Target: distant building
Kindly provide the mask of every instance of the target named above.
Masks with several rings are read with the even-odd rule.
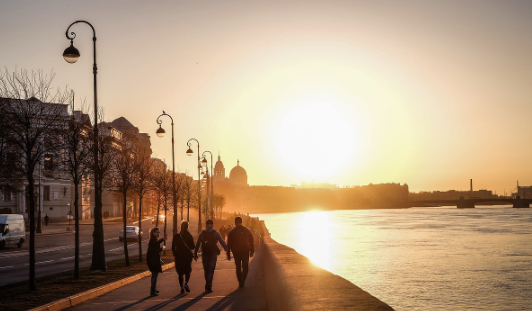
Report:
[[[219,155],[214,170],[213,185],[215,194],[224,196],[226,201],[224,211],[237,211],[243,213],[279,212],[300,211],[315,209],[344,209],[367,208],[389,208],[406,207],[408,202],[408,185],[390,184],[369,185],[350,188],[339,188],[335,185],[323,183],[313,184],[302,183],[302,187],[258,186],[249,186],[247,181],[248,176],[246,171],[237,160],[237,165],[233,167],[228,179],[225,175],[225,169]]]
[[[443,191],[423,192],[413,193],[415,192],[409,194],[409,200],[414,201],[426,201],[449,200],[457,200],[461,197],[466,198],[473,198],[486,199],[497,198],[498,196],[493,194],[491,190],[481,189],[483,190],[467,191],[461,191],[453,190]]]
[[[517,192],[512,194],[513,197],[520,196],[521,199],[532,199],[532,186],[518,186],[517,190],[518,190]]]

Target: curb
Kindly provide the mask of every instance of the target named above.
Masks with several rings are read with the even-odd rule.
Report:
[[[146,271],[139,274],[134,275],[121,280],[116,281],[75,295],[55,301],[49,304],[45,305],[29,310],[30,311],[57,311],[67,309],[75,306],[87,301],[95,298],[112,291],[123,286],[137,281],[151,274],[151,271]],[[162,266],[163,271],[168,269],[174,267],[175,263],[170,263]]]

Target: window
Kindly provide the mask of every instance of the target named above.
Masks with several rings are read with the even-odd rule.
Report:
[[[6,202],[11,202],[12,199],[11,192],[9,189],[3,189],[4,198],[3,201]]]
[[[43,200],[46,201],[50,201],[50,186],[44,186],[43,189],[44,189],[43,196]]]

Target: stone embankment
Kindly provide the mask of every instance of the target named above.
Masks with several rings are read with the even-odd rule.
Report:
[[[394,310],[391,307],[347,280],[315,265],[306,257],[298,253],[293,249],[278,243],[266,235],[264,242],[261,246],[266,298],[268,310],[281,310],[285,311],[302,310]]]

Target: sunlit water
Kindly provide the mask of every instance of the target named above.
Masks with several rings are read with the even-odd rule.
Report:
[[[374,210],[359,210],[255,215],[264,220],[273,238],[280,243],[287,245],[309,258],[318,265],[345,278],[398,310],[532,310],[532,209],[519,209],[495,207],[483,207],[472,209],[441,208],[425,208]]]

